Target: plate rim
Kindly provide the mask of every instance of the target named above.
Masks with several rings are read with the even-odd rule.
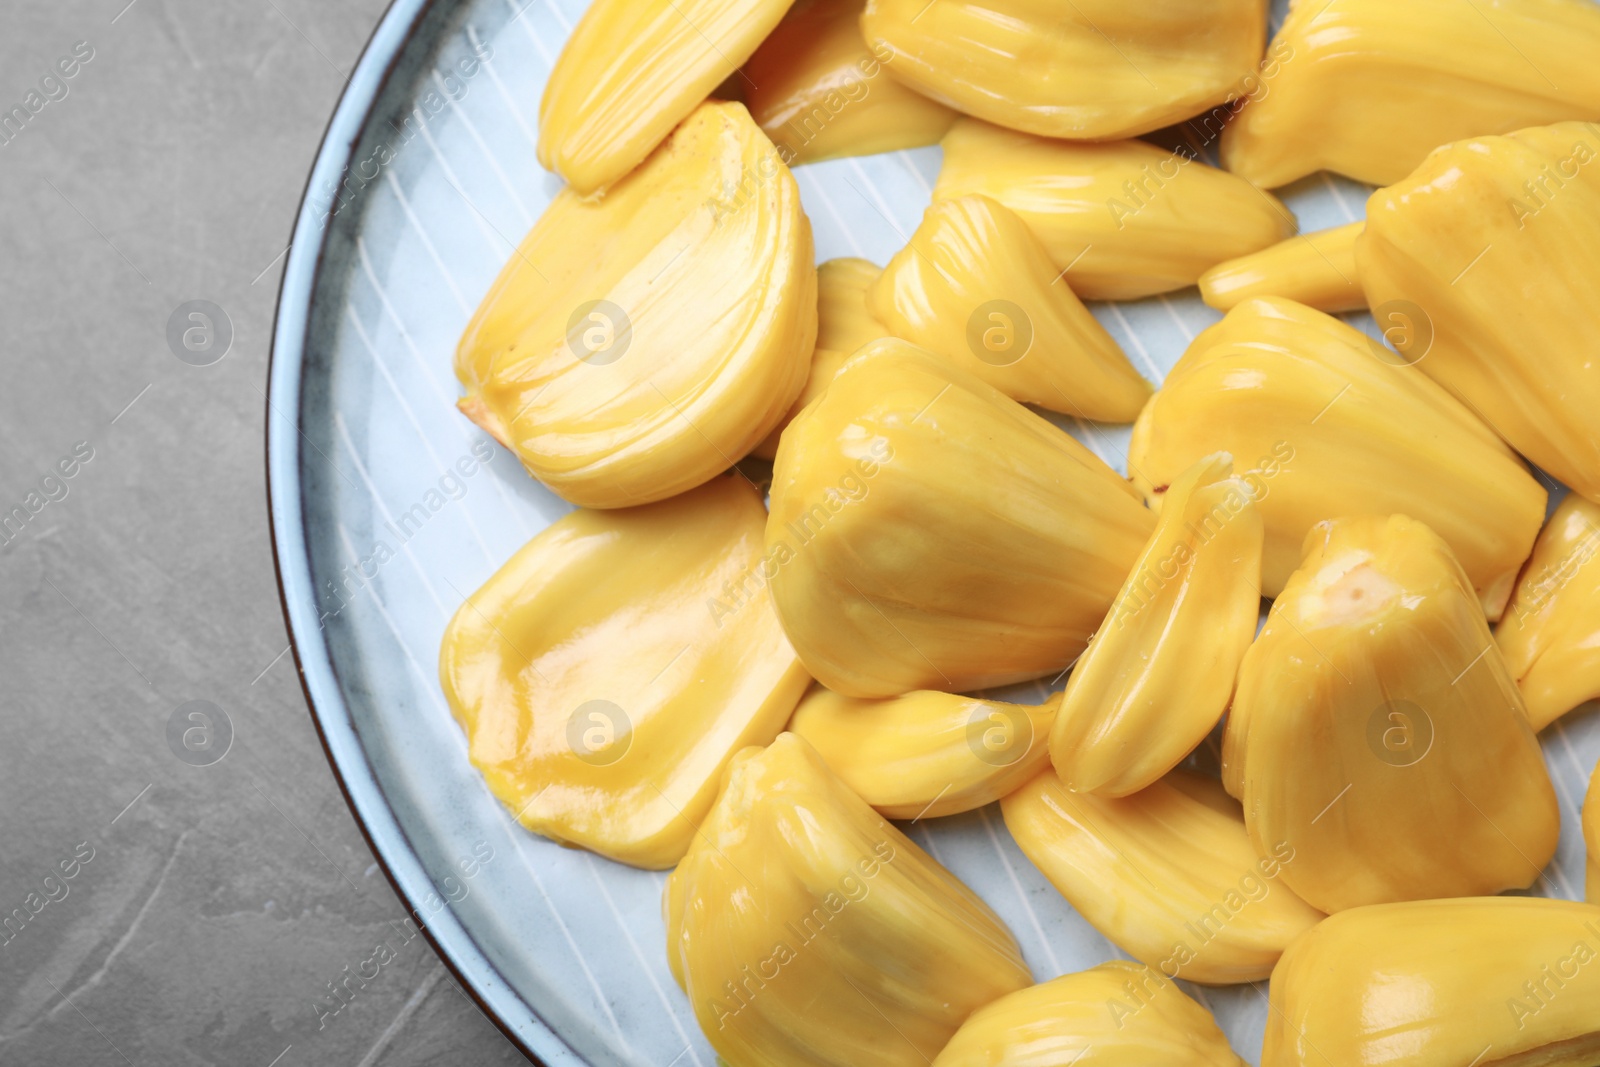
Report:
[[[265,481],[275,578],[291,651],[310,716],[334,778],[360,832],[395,893],[415,916],[435,887],[390,806],[354,726],[320,622],[303,513],[300,459],[303,372],[309,337],[312,303],[321,282],[332,227],[317,227],[307,208],[314,189],[338,176],[352,162],[375,107],[414,31],[441,0],[392,0],[367,41],[326,126],[300,198],[276,303],[269,351],[265,403]],[[478,1007],[524,1057],[536,1064],[584,1062],[508,983],[448,906],[419,927],[428,945]]]

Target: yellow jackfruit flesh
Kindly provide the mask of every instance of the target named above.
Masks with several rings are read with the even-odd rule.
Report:
[[[824,262],[817,267],[817,334],[808,378],[799,396],[780,424],[753,452],[756,456],[770,460],[775,455],[781,431],[801,409],[821,394],[844,361],[858,349],[870,341],[889,335],[887,329],[873,317],[867,306],[867,292],[882,270],[868,261],[857,258],[841,258]]]
[[[536,478],[569,501],[591,507],[617,507],[658,501],[692,488],[731,466],[776,427],[805,384],[816,330],[816,287],[811,234],[793,177],[740,104],[707,103],[694,113],[649,160],[596,201],[560,192],[509,261],[468,326],[456,354],[456,373],[466,390],[461,409],[516,455]]]
[[[1600,124],[1575,122],[1459,142],[1436,151],[1404,181],[1373,193],[1357,255],[1367,296],[1374,309],[1407,308],[1417,315],[1423,327],[1397,336],[1400,354],[1450,390],[1524,456],[1591,500],[1600,501]],[[1586,1],[1598,27],[1587,65],[1600,93],[1600,6]]]
[[[1295,218],[1277,198],[1228,173],[1140,141],[1077,143],[1052,140],[965,119],[957,121],[942,141],[943,161],[933,196],[939,200],[979,194],[993,198],[1020,216],[1041,240],[1067,285],[1083,300],[1132,299],[1191,286],[1210,267],[1281,242],[1296,232]]]
[[[936,100],[988,121],[1041,136],[1095,140],[1134,136],[1167,126],[1241,96],[1262,55],[1266,34],[1267,0],[1225,0],[1199,5],[1176,0],[1079,0],[1064,7],[1044,0],[1006,0],[982,4],[966,0],[868,0],[861,26],[868,42],[885,58],[891,74]]]
[[[1261,1067],[1376,1067],[1589,1067],[1600,1059],[1600,908],[1576,902],[1538,898],[1492,897],[1389,904],[1359,908],[1331,917],[1290,947],[1273,973]]]
[[[889,77],[879,55],[870,52],[860,30],[860,16],[866,0],[799,0],[746,64],[745,95],[751,114],[791,165],[845,156],[875,154],[937,143],[955,119],[957,113]]]
[[[785,429],[775,462],[764,561],[755,583],[768,580],[780,617],[803,662],[825,687],[848,696],[887,697],[921,689],[966,692],[1063,671],[1082,650],[1115,595],[1155,521],[1129,484],[1070,436],[985,383],[907,343],[893,338],[872,342],[847,361],[824,393]]]
[[[1289,14],[1269,48],[1260,88],[1223,132],[1220,155],[1226,169],[1270,189],[1324,169],[1379,186],[1400,180],[1438,145],[1469,137],[1507,133],[1529,126],[1575,119],[1600,119],[1600,9],[1590,0],[1465,0],[1410,0],[1399,4],[1383,0],[1291,0]]]
[[[1135,424],[1128,458],[1133,481],[1154,504],[1171,481],[1201,458],[1222,448],[1234,457],[1237,474],[1255,486],[1266,533],[1261,592],[1275,597],[1299,562],[1305,535],[1319,521],[1351,514],[1407,514],[1426,523],[1445,539],[1473,581],[1489,617],[1499,617],[1542,521],[1547,495],[1516,455],[1486,426],[1427,376],[1366,335],[1331,317],[1283,299],[1248,300],[1195,339]]]
[[[777,736],[809,682],[765,597],[750,602],[732,619],[715,620],[707,602],[759,561],[764,514],[759,495],[744,479],[725,476],[671,500],[634,509],[572,512],[537,535],[461,606],[445,631],[440,656],[441,686],[468,739],[470,757],[495,795],[532,831],[639,867],[666,868],[679,860],[717,793],[723,769],[736,751]]]
[[[1048,763],[1048,738],[1059,698],[1054,696],[1043,705],[1030,706],[924,690],[878,701],[846,697],[818,687],[801,700],[788,728],[811,744],[840,779],[880,813],[895,819],[932,818],[976,809],[1002,797],[1035,776]]]
[[[1121,349],[1061,278],[1041,243],[1017,215],[987,196],[977,195],[934,201],[907,246],[895,255],[868,293],[869,308],[892,333],[941,356],[1017,400],[1091,420],[1131,423],[1151,393],[1151,386],[1131,367]]]
[[[1600,506],[1571,493],[1560,504],[1541,533],[1506,612],[1496,630],[1496,642],[1517,682],[1535,730],[1540,730],[1580,704],[1600,696],[1600,555]]]
[[[1148,966],[1117,960],[1061,977],[1008,995],[974,1012],[932,1064],[936,1067],[1151,1067],[1249,1067],[1236,1055],[1209,1012]]]
[[[1201,297],[1211,307],[1226,311],[1253,297],[1282,297],[1327,313],[1363,309],[1368,307],[1356,265],[1355,246],[1365,224],[1356,221],[1345,226],[1297,236],[1260,251],[1218,264],[1203,274],[1198,281]]]
[[[1591,778],[1584,806],[1581,813],[1582,829],[1586,855],[1586,898],[1590,904],[1600,904],[1600,787],[1596,787],[1600,779],[1600,766]]]
[[[1291,846],[1298,857],[1281,875],[1294,893],[1325,912],[1401,900],[1488,894],[1531,885],[1554,853],[1561,824],[1556,796],[1516,686],[1488,630],[1469,581],[1443,541],[1420,522],[1400,516],[1341,519],[1318,526],[1307,538],[1304,562],[1274,603],[1264,628],[1244,660],[1224,748],[1228,777],[1241,785],[1247,824],[1257,850]]]
[[[807,742],[785,732],[764,750],[748,749],[734,757],[721,795],[686,857],[669,878],[664,899],[669,963],[712,1046],[725,1061],[744,1067],[925,1067],[973,1010],[1032,983],[1015,941],[996,915],[975,894],[838,781]]]
[[[1080,915],[1117,946],[1155,970],[1155,975],[1209,984],[1227,984],[1265,979],[1287,944],[1322,918],[1283,883],[1284,874],[1300,860],[1293,848],[1284,846],[1258,855],[1246,833],[1243,814],[1215,780],[1181,770],[1131,796],[1115,799],[1069,792],[1054,774],[1047,771],[1000,802],[1006,823],[1018,845]]]
[[[1149,786],[1173,768],[1206,737],[1228,708],[1239,664],[1255,633],[1260,603],[1259,587],[1263,528],[1249,484],[1233,476],[1231,456],[1220,454],[1205,458],[1181,476],[1167,492],[1155,530],[1104,621],[1071,674],[1050,739],[1050,755],[1061,780],[1072,790],[1120,798]]]
[[[552,69],[540,104],[538,158],[542,166],[561,175],[583,197],[607,189],[641,163],[726,79],[748,59],[789,8],[789,0],[593,0],[577,23]],[[578,250],[595,253],[592,242],[585,242]]]

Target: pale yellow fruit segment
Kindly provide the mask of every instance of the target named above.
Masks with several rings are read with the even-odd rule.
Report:
[[[974,1013],[935,1060],[932,1067],[1127,1067],[1249,1067],[1233,1051],[1212,1015],[1171,982],[1144,965],[1118,960],[1074,973],[1008,995]]]
[[[1332,229],[1299,235],[1268,248],[1212,267],[1197,280],[1202,298],[1209,306],[1225,311],[1252,297],[1282,297],[1327,313],[1361,309],[1368,307],[1356,265],[1355,244],[1365,225],[1359,221]]]
[[[1418,328],[1397,335],[1401,354],[1456,395],[1524,456],[1591,500],[1600,501],[1600,123],[1568,123],[1459,142],[1436,151],[1407,178],[1369,198],[1366,230],[1356,249],[1366,295],[1381,322],[1389,310],[1402,310],[1418,318]],[[1598,31],[1589,67],[1600,71],[1600,35]],[[1597,21],[1600,26],[1600,4],[1586,3]]]
[[[817,335],[808,378],[799,396],[779,426],[753,451],[756,456],[767,459],[775,456],[782,429],[808,404],[820,395],[844,361],[866,343],[888,335],[888,331],[868,310],[866,293],[882,272],[880,267],[860,258],[841,258],[824,262],[817,267]]]
[[[1075,293],[1084,300],[1133,299],[1190,286],[1214,264],[1266,248],[1296,233],[1295,218],[1279,200],[1233,175],[1141,141],[1078,143],[1041,138],[970,119],[957,121],[942,141],[943,161],[934,192],[935,200],[982,194],[1003,204],[1028,222]]]
[[[846,697],[817,686],[799,703],[788,729],[812,744],[837,776],[874,808],[889,818],[919,820],[974,810],[1002,797],[1035,776],[1048,762],[1047,740],[1060,697],[1054,695],[1043,705],[1031,706],[924,690],[878,701]]]
[[[1286,841],[1298,855],[1282,876],[1298,895],[1327,913],[1368,904],[1493,893],[1532,885],[1555,851],[1561,823],[1556,795],[1513,678],[1494,644],[1467,577],[1442,540],[1419,521],[1398,516],[1342,519],[1320,525],[1307,537],[1305,559],[1278,597],[1241,670],[1224,754],[1228,778],[1241,785],[1246,821],[1258,850]]]
[[[733,758],[721,796],[689,852],[668,880],[664,900],[668,960],[709,1042],[725,1061],[745,1067],[925,1067],[973,1010],[1032,983],[1011,933],[981,899],[839,781],[805,740],[786,732],[765,749],[748,749]]]
[[[957,116],[953,111],[890,77],[882,58],[889,53],[869,51],[858,24],[865,0],[799,0],[746,64],[745,98],[753,116],[791,165],[839,157],[874,154],[937,143]]]
[[[582,196],[606,190],[636,167],[726,79],[733,75],[786,13],[790,0],[593,0],[575,26],[552,70],[539,107],[538,158],[544,167],[561,175]]]
[[[922,689],[964,692],[1061,672],[1076,658],[1106,611],[1155,522],[1130,485],[1069,435],[980,380],[899,339],[873,341],[845,363],[825,392],[785,429],[775,462],[762,579],[769,583],[786,631],[812,674],[828,688],[852,697],[885,697]]]
[[[1120,798],[1156,782],[1201,743],[1227,710],[1240,663],[1254,636],[1259,613],[1263,526],[1250,484],[1233,475],[1231,456],[1219,454],[1205,458],[1184,473],[1166,494],[1156,529],[1105,619],[1070,676],[1050,738],[1050,759],[1069,789]]]
[[[1400,180],[1439,145],[1469,137],[1507,133],[1528,126],[1600,116],[1600,7],[1590,0],[1421,0],[1292,0],[1289,14],[1268,50],[1278,61],[1264,74],[1262,86],[1224,132],[1221,144],[1223,166],[1264,188],[1276,188],[1323,169],[1379,186]]]
[[[753,600],[732,619],[716,619],[707,603],[759,558],[764,514],[758,493],[743,479],[728,475],[668,501],[633,509],[572,512],[539,533],[461,606],[445,631],[440,654],[440,684],[469,741],[469,756],[497,797],[531,830],[636,866],[664,869],[680,859],[716,794],[724,768],[734,752],[777,736],[809,682],[765,597]]]
[[[1167,126],[1243,95],[1262,55],[1266,37],[1267,0],[1080,0],[1063,6],[1046,0],[936,0],[869,0],[861,23],[868,42],[891,58],[891,74],[931,97],[967,113],[1004,126],[1047,137],[1096,140],[1134,136]]]
[[[1534,729],[1540,730],[1580,704],[1600,696],[1600,559],[1600,506],[1571,493],[1560,504],[1541,533],[1506,612],[1496,630],[1496,641],[1521,691]]]
[[[1589,1067],[1600,1058],[1600,908],[1576,902],[1539,898],[1491,897],[1381,905],[1351,910],[1332,917],[1288,948],[1271,979],[1262,1067],[1462,1067]]]
[[[1280,842],[1258,854],[1248,837],[1240,809],[1215,780],[1180,770],[1132,796],[1114,799],[1069,792],[1056,775],[1047,771],[1000,802],[1007,826],[1019,846],[1081,916],[1115,944],[1168,979],[1176,977],[1205,984],[1227,984],[1265,979],[1286,945],[1321,919],[1321,914],[1293,894],[1282,877],[1299,859],[1293,847]]]
[[[905,247],[894,256],[867,294],[870,310],[892,333],[939,355],[1018,400],[1096,421],[1132,422],[1151,393],[1151,387],[1130,365],[1124,353],[1058,274],[1041,242],[1015,213],[984,195],[935,200]]]
[[[569,501],[588,507],[620,507],[657,501],[687,490],[733,465],[778,425],[805,383],[816,332],[816,276],[811,233],[793,177],[740,104],[705,103],[652,157],[598,200],[560,192],[502,271],[462,336],[454,367],[466,393],[460,408],[517,456],[535,477]]]
[[[1279,298],[1247,300],[1195,339],[1136,422],[1130,444],[1129,469],[1135,483],[1155,505],[1173,480],[1194,462],[1222,448],[1232,454],[1240,477],[1260,479],[1258,504],[1265,526],[1262,592],[1275,597],[1298,564],[1306,534],[1318,522],[1344,515],[1404,513],[1425,522],[1446,540],[1471,578],[1489,618],[1499,617],[1542,522],[1547,494],[1516,455],[1483,423],[1431,379],[1373,339],[1329,316]]]

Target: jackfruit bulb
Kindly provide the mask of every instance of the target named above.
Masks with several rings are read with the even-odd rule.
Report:
[[[1117,946],[1145,964],[1153,977],[1221,985],[1265,979],[1286,946],[1323,917],[1285,886],[1283,874],[1300,860],[1290,845],[1258,854],[1246,832],[1243,813],[1215,779],[1179,770],[1132,796],[1115,799],[1071,792],[1048,771],[1001,801],[1005,823],[1021,849],[1080,915]]]
[[[1071,673],[1050,738],[1051,759],[1068,789],[1117,797],[1143,790],[1180,763],[1205,738],[1227,710],[1240,662],[1255,633],[1258,614],[1263,527],[1250,484],[1233,476],[1232,459],[1224,453],[1207,457],[1185,472],[1166,494],[1156,528],[1107,616]]]
[[[668,880],[664,900],[669,962],[709,1041],[726,1063],[746,1067],[925,1067],[975,1009],[1032,983],[1013,936],[982,900],[840,782],[806,741],[786,732],[765,749],[747,749],[732,760],[721,795],[686,857]]]
[[[592,0],[577,23],[551,71],[539,107],[538,157],[542,166],[561,175],[582,197],[606,189],[636,167],[726,79],[732,77],[784,15],[790,0]],[[596,251],[591,243],[580,243],[570,254]]]
[[[958,120],[942,140],[943,162],[933,194],[936,201],[980,194],[997,201],[1021,217],[1041,240],[1065,283],[1083,300],[1131,300],[1193,285],[1209,267],[1274,245],[1296,233],[1296,218],[1279,200],[1236,176],[1206,165],[1184,151],[1167,151],[1142,141],[1067,142],[1006,129],[973,119]]]
[[[891,818],[918,820],[974,810],[1002,797],[1035,776],[1048,762],[1048,739],[1059,701],[1057,694],[1038,707],[933,691],[920,691],[882,700],[852,699],[816,686],[797,707],[788,729],[812,744],[837,776],[879,812]]]
[[[1405,513],[1426,523],[1447,542],[1471,578],[1489,617],[1498,618],[1538,532],[1547,495],[1519,458],[1481,421],[1424,374],[1366,335],[1329,316],[1279,298],[1247,300],[1194,340],[1135,424],[1128,457],[1133,481],[1155,505],[1173,480],[1201,458],[1222,449],[1234,456],[1236,473],[1253,486],[1265,529],[1262,593],[1276,597],[1297,565],[1306,534],[1316,523],[1344,515]]]
[[[785,628],[806,666],[827,688],[850,697],[887,697],[922,689],[963,692],[1060,672],[1081,652],[1129,571],[1155,520],[1126,481],[1067,434],[980,380],[899,339],[873,341],[845,363],[824,393],[785,429],[775,462],[764,565],[752,585],[768,581]]]
[[[1267,0],[1217,0],[1201,5],[1163,0],[1079,0],[1064,7],[1042,0],[993,0],[982,4],[966,0],[868,0],[861,26],[869,44],[884,51],[893,75],[934,99],[991,122],[1042,136],[1094,140],[1134,136],[1167,126],[1243,95],[1255,74],[1266,40]]]
[[[1355,257],[1356,242],[1364,228],[1364,222],[1354,222],[1342,227],[1295,236],[1266,249],[1218,264],[1202,274],[1198,281],[1201,297],[1210,306],[1226,312],[1249,298],[1260,297],[1281,297],[1324,312],[1338,312],[1368,308]]]
[[[1291,0],[1288,15],[1270,46],[1260,85],[1222,134],[1221,155],[1224,167],[1260,186],[1273,189],[1324,169],[1378,186],[1400,180],[1438,145],[1468,137],[1508,133],[1524,127],[1571,119],[1600,119],[1600,7],[1590,0],[1466,0],[1410,0],[1398,4],[1383,0]]]
[[[1489,894],[1531,885],[1554,853],[1561,824],[1556,795],[1516,686],[1488,630],[1468,579],[1442,540],[1420,522],[1399,516],[1342,519],[1319,525],[1307,538],[1304,560],[1273,605],[1264,628],[1245,658],[1223,752],[1230,776],[1241,786],[1246,822],[1258,852],[1288,846],[1298,855],[1282,877],[1299,896],[1325,912],[1394,901]]]
[[[892,333],[939,355],[1017,400],[1091,420],[1131,423],[1151,394],[1151,386],[1134,370],[1117,344],[1060,277],[1042,244],[1016,214],[984,195],[934,201],[905,248],[896,254],[867,294],[871,311]]]
[[[455,370],[466,391],[461,410],[514,453],[537,479],[568,500],[587,507],[619,507],[659,501],[701,484],[746,454],[780,423],[806,381],[816,330],[816,277],[811,236],[794,178],[740,104],[709,102],[693,113],[652,157],[598,199],[583,199],[569,189],[558,194],[501,273],[468,326],[456,353]]]
[[[1540,730],[1584,702],[1600,697],[1600,559],[1600,506],[1571,493],[1559,505],[1540,534],[1506,612],[1495,631],[1496,642],[1517,682],[1535,730]]]
[[[540,532],[462,605],[446,629],[440,653],[440,684],[467,737],[470,757],[493,792],[527,828],[638,867],[666,868],[679,860],[717,793],[723,769],[736,751],[777,736],[809,682],[765,597],[753,599],[734,618],[715,618],[707,603],[759,561],[764,513],[760,497],[743,478],[724,476],[671,500],[628,510],[572,512]]]
[[[1401,356],[1450,390],[1521,454],[1589,499],[1600,502],[1600,124],[1573,122],[1460,142],[1438,149],[1407,178],[1372,195],[1357,257],[1369,302],[1382,319],[1385,309],[1406,309],[1418,318],[1418,328],[1395,334]],[[1600,25],[1600,4],[1585,2],[1596,20]],[[1600,52],[1598,33],[1587,66]]]
[[[1590,904],[1600,904],[1600,787],[1596,787],[1600,779],[1600,766],[1591,778],[1581,816],[1583,836],[1586,854],[1586,898]]]
[[[846,358],[868,342],[889,335],[887,329],[873,317],[867,306],[867,291],[881,274],[881,269],[871,262],[857,258],[840,258],[823,262],[817,268],[817,334],[806,384],[779,426],[753,451],[756,456],[770,460],[775,456],[782,429],[808,404],[822,393]]]
[[[1148,966],[1117,960],[1012,993],[975,1012],[933,1062],[933,1067],[1147,1067],[1249,1067],[1232,1049],[1212,1015],[1171,982]]]
[[[905,86],[887,73],[888,50],[870,51],[859,26],[865,0],[799,0],[745,65],[745,96],[753,117],[778,147],[786,162],[795,165],[838,157],[875,154],[937,143],[958,115],[954,111]]]
[[[1589,1067],[1600,1060],[1600,908],[1576,902],[1540,898],[1492,897],[1389,904],[1353,909],[1330,918],[1289,947],[1272,976],[1261,1067],[1326,1067],[1330,1064],[1411,1067]]]

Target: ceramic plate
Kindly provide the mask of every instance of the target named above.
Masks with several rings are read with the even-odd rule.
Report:
[[[284,604],[307,694],[335,772],[384,869],[459,979],[528,1055],[548,1063],[712,1067],[715,1061],[667,967],[660,900],[665,874],[633,870],[525,833],[485,789],[440,692],[435,665],[441,634],[455,607],[531,536],[569,509],[456,411],[451,354],[471,311],[560,184],[536,163],[537,105],[551,66],[584,0],[397,0],[377,30],[331,123],[308,186],[283,282],[271,372],[268,445],[271,509]],[[913,838],[984,896],[1015,933],[1038,980],[1124,956],[1076,914],[1021,854],[993,808],[909,828]],[[849,255],[885,263],[917,225],[940,163],[937,147],[801,167],[796,171],[820,260]],[[1591,713],[1572,716],[1543,735],[1564,808],[1563,846],[1536,893],[1581,897],[1583,856],[1576,815],[1589,770],[1600,756],[1600,719]],[[1158,381],[1196,333],[1219,317],[1189,292],[1093,310],[1142,371]],[[1264,986],[1189,990],[1215,1012],[1240,1054],[1256,1061],[1267,1011]],[[1308,231],[1361,217],[1366,189],[1318,176],[1284,193]],[[1118,469],[1125,469],[1126,429],[1062,424]]]

